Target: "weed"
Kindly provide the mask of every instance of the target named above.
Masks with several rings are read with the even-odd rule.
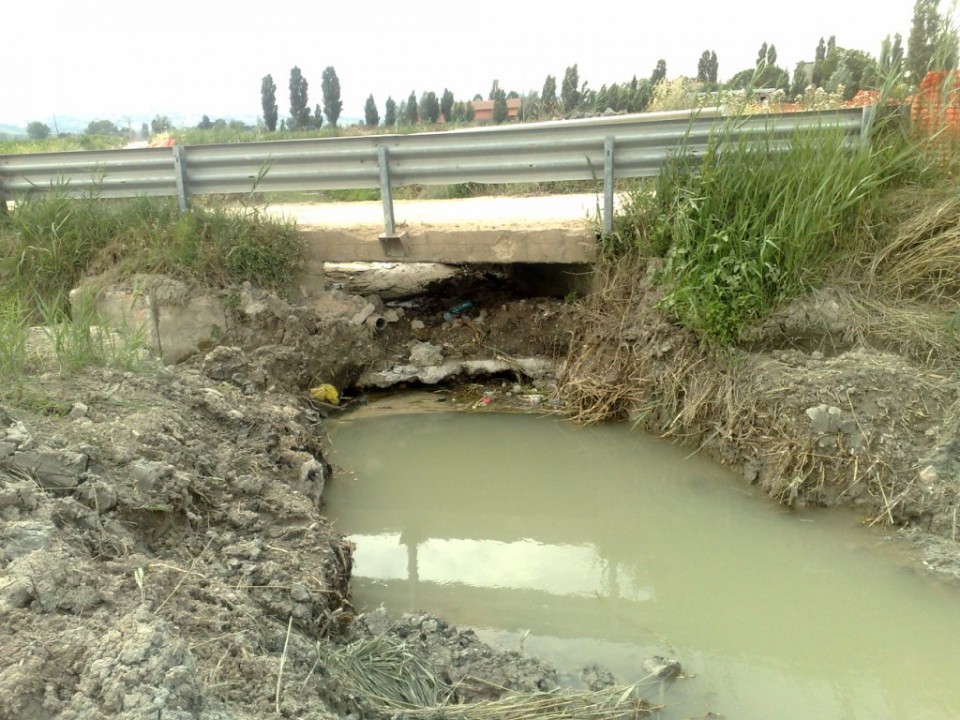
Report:
[[[830,129],[797,131],[787,146],[771,131],[758,137],[739,133],[740,119],[734,117],[712,138],[702,159],[680,154],[674,157],[657,179],[655,195],[639,189],[628,196],[613,238],[605,246],[616,253],[636,251],[665,258],[660,279],[668,289],[661,306],[673,312],[685,325],[724,345],[736,341],[742,329],[820,279],[828,266],[843,254],[845,244],[856,243],[859,235],[870,234],[883,190],[919,173],[915,153],[902,132],[879,132],[872,146],[852,146],[842,132]]]

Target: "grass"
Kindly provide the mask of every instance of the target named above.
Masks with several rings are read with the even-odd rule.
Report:
[[[104,280],[125,279],[139,273],[161,273],[217,287],[247,281],[283,293],[293,287],[292,276],[302,263],[303,242],[294,224],[270,219],[255,207],[200,209],[180,214],[174,201],[143,198],[119,201],[93,198],[73,199],[55,193],[44,198],[19,201],[0,220],[0,397],[22,396],[29,391],[28,377],[37,372],[54,370],[65,375],[94,364],[130,369],[141,366],[145,356],[143,332],[127,329],[117,332],[107,329],[97,313],[91,295],[84,292],[71,299],[69,293],[85,275],[100,275]]]
[[[0,282],[0,298],[15,296],[23,309],[32,308],[34,317],[39,316],[38,300],[64,299],[85,273],[104,274],[108,277],[128,277],[137,273],[164,273],[183,279],[218,285],[248,281],[279,292],[287,291],[302,260],[303,242],[293,223],[271,219],[250,205],[239,211],[224,208],[196,209],[180,215],[174,200],[141,198],[132,200],[74,199],[54,194],[41,199],[20,201],[0,222]]]
[[[90,135],[83,134],[61,137],[52,137],[44,139],[37,139],[21,138],[5,140],[0,140],[0,155],[7,154],[20,154],[88,150],[99,150],[120,148],[126,144],[127,140],[124,136],[102,135]]]
[[[678,153],[656,180],[654,194],[642,188],[630,193],[615,223],[616,232],[604,242],[607,253],[615,256],[635,251],[665,258],[659,280],[667,290],[661,305],[702,336],[724,345],[735,343],[743,329],[818,282],[836,260],[874,231],[884,192],[922,174],[915,152],[902,132],[888,131],[878,134],[872,144],[848,148],[844,134],[828,129],[795,133],[786,150],[772,133],[748,139],[737,133],[740,118],[733,118],[712,138],[704,155],[697,160]]]
[[[506,692],[500,699],[466,703],[457,702],[457,688],[440,679],[425,658],[407,645],[381,636],[330,649],[327,659],[327,669],[350,695],[361,700],[375,711],[426,720],[528,720],[532,718],[543,720],[571,720],[583,718],[598,720],[618,720],[649,716],[657,708],[640,698],[637,685],[612,687],[593,692],[564,689],[547,692]]]

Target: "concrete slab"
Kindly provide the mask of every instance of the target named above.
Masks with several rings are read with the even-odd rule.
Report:
[[[387,254],[378,239],[383,230],[382,204],[378,202],[335,203],[272,206],[268,211],[279,216],[295,219],[308,242],[305,273],[321,273],[323,262],[436,262],[453,264],[468,263],[545,263],[578,264],[594,262],[596,255],[596,238],[599,196],[591,194],[538,197],[483,197],[449,200],[395,201],[397,232],[406,234],[403,241],[406,254],[400,257]]]

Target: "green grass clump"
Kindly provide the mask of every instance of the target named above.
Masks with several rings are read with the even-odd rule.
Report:
[[[20,138],[5,140],[0,140],[0,155],[7,154],[21,154],[85,150],[99,150],[122,148],[128,141],[126,137],[114,135],[90,135],[82,134],[40,139]]]
[[[736,342],[742,329],[820,279],[826,268],[873,228],[880,199],[887,188],[918,174],[917,161],[901,132],[888,130],[875,136],[871,144],[848,147],[843,133],[828,129],[796,132],[786,149],[772,133],[748,138],[731,135],[738,120],[732,119],[728,128],[714,135],[703,158],[692,159],[679,153],[657,179],[655,194],[639,190],[629,196],[616,233],[605,242],[607,250],[615,254],[638,250],[665,259],[659,278],[667,290],[661,305],[675,313],[684,325],[724,345]]]
[[[160,273],[219,286],[246,281],[280,292],[292,286],[292,276],[302,262],[303,242],[294,224],[269,218],[257,208],[246,207],[241,210],[223,208],[197,209],[180,214],[174,200],[143,198],[131,200],[74,199],[54,194],[41,199],[21,201],[0,220],[0,298],[15,297],[22,308],[32,308],[34,318],[42,314],[38,303],[66,297],[84,274],[102,274],[120,279],[138,273]]]

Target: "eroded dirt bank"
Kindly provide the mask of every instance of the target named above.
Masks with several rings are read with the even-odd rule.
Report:
[[[179,365],[128,372],[100,368],[66,376],[40,355],[21,399],[0,409],[0,536],[2,540],[0,718],[256,718],[272,715],[300,718],[379,714],[331,671],[331,648],[384,629],[420,647],[461,700],[491,696],[491,688],[550,689],[557,681],[551,670],[526,657],[496,653],[439,620],[421,615],[392,630],[380,619],[357,622],[349,602],[350,548],[323,516],[322,492],[332,473],[323,455],[323,416],[343,410],[312,398],[308,389],[326,382],[341,390],[344,405],[361,402],[362,391],[402,381],[437,387],[442,380],[459,383],[443,399],[474,409],[567,409],[587,420],[608,417],[639,419],[654,431],[699,444],[785,503],[851,504],[868,520],[922,530],[925,561],[941,571],[956,573],[956,384],[929,366],[849,333],[843,296],[828,293],[788,308],[757,333],[753,346],[725,356],[708,350],[654,307],[658,293],[647,283],[631,284],[629,293],[596,298],[604,308],[528,296],[498,276],[477,275],[436,289],[431,295],[390,302],[333,291],[299,307],[250,287],[230,291],[228,326],[216,344]],[[467,675],[485,682],[458,685]]]

